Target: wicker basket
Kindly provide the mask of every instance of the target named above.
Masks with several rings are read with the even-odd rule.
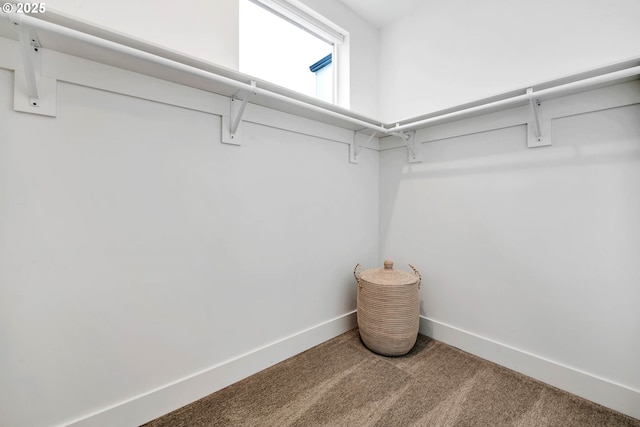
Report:
[[[357,309],[357,321],[361,338],[366,347],[376,353],[387,356],[398,356],[408,353],[416,342],[419,325],[419,291],[421,280],[421,275],[414,267],[410,265],[415,274],[393,269],[393,261],[384,261],[384,268],[360,271],[360,264],[356,265],[354,275],[358,284]]]

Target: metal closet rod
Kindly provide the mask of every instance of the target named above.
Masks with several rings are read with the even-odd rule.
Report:
[[[633,67],[576,81],[536,91],[532,90],[524,94],[455,111],[420,120],[407,123],[403,125],[398,125],[389,129],[399,132],[416,129],[431,124],[469,114],[500,107],[505,107],[534,100],[544,96],[556,95],[557,96],[581,89],[586,89],[601,84],[629,77],[640,74],[640,66]]]
[[[71,29],[23,14],[10,14],[7,18],[16,25],[24,25],[33,29],[46,31],[67,37],[131,56],[180,71],[204,78],[255,94],[261,95],[333,117],[382,133],[391,134],[386,128],[321,107],[283,95],[246,83],[226,77],[153,54]]]
[[[496,108],[505,107],[524,102],[544,96],[559,95],[640,74],[640,66],[637,66],[536,91],[531,91],[527,93],[504,99],[454,111],[401,125],[397,124],[389,127],[380,126],[340,113],[264,89],[239,81],[140,50],[71,29],[23,14],[10,14],[7,18],[16,25],[25,25],[34,29],[39,29],[75,39],[174,69],[214,81],[256,94],[278,100],[329,116],[343,120],[383,134],[399,136],[406,139],[402,132],[415,129],[442,121]]]

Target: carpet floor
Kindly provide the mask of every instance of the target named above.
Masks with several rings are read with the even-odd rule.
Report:
[[[591,426],[640,427],[640,421],[562,391],[422,335],[410,353],[400,357],[382,357],[367,350],[359,339],[358,329],[348,332],[151,422],[144,427],[241,426],[534,426]]]

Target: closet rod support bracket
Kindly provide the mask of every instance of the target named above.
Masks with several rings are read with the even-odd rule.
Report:
[[[256,82],[252,80],[251,82],[252,90],[239,90],[230,98],[230,115],[222,117],[222,142],[227,144],[236,145],[241,145],[241,132],[242,128],[241,124],[243,115],[250,96],[251,94],[255,95]]]
[[[542,132],[550,127],[550,124],[545,123],[544,130],[541,124],[541,115],[540,108],[541,104],[540,100],[535,97],[533,93],[533,88],[526,88],[526,93],[529,98],[529,105],[531,113],[531,118],[528,123],[527,130],[528,134],[527,147],[532,148],[551,145],[549,132]]]
[[[358,142],[358,131],[354,131],[353,140],[350,145],[349,152],[350,150],[350,157],[349,162],[353,164],[359,164],[360,155],[363,149],[369,146],[370,142],[376,137],[378,132],[374,131],[368,138],[366,142],[362,144]]]
[[[415,129],[410,131],[406,131],[392,132],[391,135],[401,138],[404,144],[407,148],[408,158],[408,163],[418,163],[422,162],[420,157],[420,153],[421,143],[416,142],[416,133]]]
[[[14,110],[41,115],[56,116],[56,97],[57,83],[55,79],[45,77],[41,75],[42,49],[38,37],[34,30],[22,22],[20,15],[10,16],[10,20],[15,26],[19,26],[19,46],[24,70],[16,70],[14,81]]]
[[[40,101],[39,97],[40,75],[40,62],[41,58],[39,52],[40,48],[40,44],[34,32],[23,24],[20,28],[20,49],[24,67],[27,89],[27,93],[29,104],[33,107],[39,107]]]

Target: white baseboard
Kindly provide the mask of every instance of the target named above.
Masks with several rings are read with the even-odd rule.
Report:
[[[306,329],[231,359],[152,391],[72,421],[64,425],[78,427],[101,426],[137,426],[179,408],[236,382],[356,327],[356,310]]]
[[[420,333],[475,355],[579,396],[635,418],[640,419],[640,391],[633,389],[576,369],[512,347],[438,321],[420,316]]]
[[[79,427],[114,425],[123,426],[137,426],[203,397],[356,327],[356,312],[354,311],[296,333],[157,389],[67,423],[65,425]],[[546,359],[432,319],[420,317],[420,333],[541,381],[633,417],[640,419],[640,392],[621,385]]]

